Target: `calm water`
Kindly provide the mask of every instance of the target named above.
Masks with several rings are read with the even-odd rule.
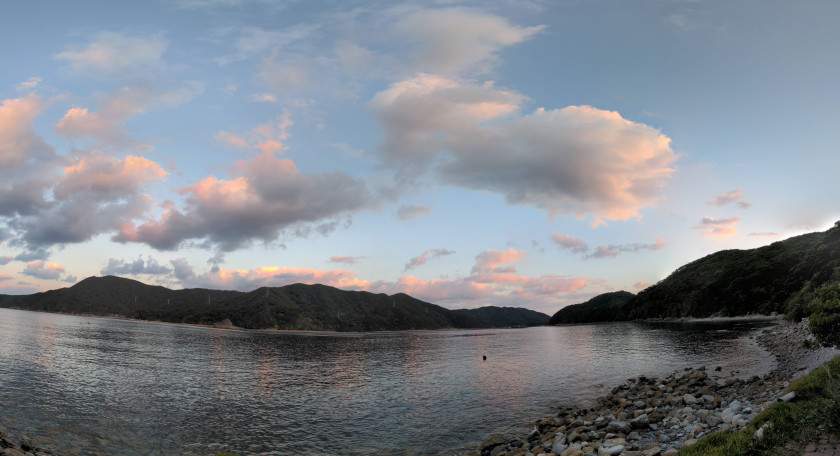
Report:
[[[243,454],[416,454],[458,448],[482,440],[488,433],[513,431],[551,412],[552,406],[586,403],[628,378],[640,375],[662,376],[689,366],[723,366],[724,376],[732,370],[762,375],[775,365],[769,354],[743,335],[755,327],[745,324],[722,326],[656,326],[631,323],[499,330],[310,335],[236,331],[59,315],[0,309],[0,419],[13,435],[27,434],[44,447],[83,454],[212,454],[228,450]]]

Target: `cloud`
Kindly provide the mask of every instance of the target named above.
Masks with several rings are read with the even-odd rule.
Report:
[[[431,212],[431,208],[429,206],[421,205],[410,205],[402,204],[398,209],[396,213],[397,218],[402,221],[409,221],[428,214]]]
[[[47,263],[41,260],[37,260],[26,264],[28,265],[21,272],[22,274],[45,280],[58,280],[61,274],[65,272],[65,268],[61,265],[57,263]]]
[[[313,70],[314,63],[306,56],[299,54],[294,54],[284,58],[280,58],[272,56],[264,59],[259,66],[260,70],[256,77],[267,87],[275,92],[297,91],[308,87],[313,84],[311,74]]]
[[[625,253],[635,253],[646,250],[653,251],[659,250],[665,246],[664,240],[658,239],[652,244],[646,244],[634,243],[630,244],[598,246],[594,252],[586,256],[585,259],[596,258],[613,258]]]
[[[214,176],[205,177],[192,185],[180,189],[179,193],[186,196],[185,207],[182,211],[172,202],[163,203],[161,219],[150,219],[138,226],[133,223],[122,223],[119,232],[113,239],[119,242],[141,242],[160,250],[174,250],[183,242],[189,240],[203,240],[223,251],[232,251],[254,240],[269,242],[276,240],[282,231],[290,229],[289,235],[306,236],[312,231],[310,224],[315,224],[315,230],[323,234],[337,227],[338,223],[335,219],[371,204],[371,198],[363,183],[343,173],[337,172],[310,175],[301,173],[292,161],[278,158],[272,151],[267,151],[252,159],[237,161],[231,170],[236,177],[229,179],[219,179]]]
[[[740,190],[734,190],[727,193],[717,196],[715,200],[706,203],[707,205],[716,206],[724,206],[729,204],[734,203],[739,207],[743,209],[748,209],[752,204],[743,200],[743,192]]]
[[[12,261],[13,261],[14,258],[11,256],[4,256],[0,257],[0,265],[5,265]]]
[[[735,227],[736,224],[741,221],[741,217],[734,217],[722,219],[717,219],[713,217],[704,217],[695,228],[701,230],[701,236],[714,237],[716,240],[721,241],[726,238],[734,235],[738,233],[738,231]]]
[[[451,255],[456,253],[447,249],[432,249],[424,250],[421,255],[417,257],[411,258],[404,268],[405,271],[415,268],[426,263],[429,258],[436,258]]]
[[[71,283],[76,283],[78,279],[77,278],[75,275],[69,275],[62,279],[62,282]]]
[[[278,100],[276,96],[270,93],[261,93],[252,95],[252,100],[256,102],[261,102],[276,103]]]
[[[339,288],[353,290],[359,290],[367,288],[368,282],[357,278],[355,272],[343,270],[324,270],[270,266],[246,270],[235,270],[221,269],[215,272],[209,272],[182,279],[185,286],[220,289],[231,289],[243,291],[250,291],[263,286],[278,287],[296,283],[313,284],[322,284]]]
[[[178,258],[170,261],[173,267],[173,271],[176,279],[183,281],[188,281],[194,279],[196,275],[192,267],[186,258]],[[219,269],[213,268],[217,271]]]
[[[589,248],[585,241],[571,236],[559,233],[554,233],[551,237],[552,239],[560,248],[569,250],[575,253],[581,253],[586,252]]]
[[[21,83],[16,87],[16,90],[21,91],[27,91],[35,89],[43,80],[39,77],[30,77],[28,80]]]
[[[76,107],[69,109],[53,129],[56,134],[70,140],[92,140],[96,145],[116,147],[133,145],[137,142],[132,140],[126,129],[125,124],[131,117],[156,109],[177,107],[192,100],[204,91],[204,83],[191,80],[182,87],[165,91],[160,90],[149,84],[123,87],[115,93],[102,96],[97,111],[91,111],[86,108]]]
[[[329,260],[329,262],[336,263],[350,264],[354,264],[363,259],[368,257],[363,255],[361,256],[353,256],[337,255],[333,255]]]
[[[591,215],[594,227],[608,220],[624,220],[641,216],[640,211],[658,202],[661,188],[674,171],[671,166],[677,157],[670,147],[670,139],[652,127],[624,119],[619,113],[586,106],[571,106],[556,110],[539,109],[527,116],[515,116],[525,98],[513,92],[496,89],[489,83],[481,85],[422,73],[415,78],[396,83],[374,97],[369,104],[376,114],[385,133],[385,141],[378,149],[385,167],[395,169],[400,183],[410,183],[430,172],[445,184],[504,195],[508,204],[531,206],[548,212],[550,216],[570,214],[580,218]]]
[[[52,189],[53,199],[49,205],[36,212],[12,220],[10,224],[18,233],[18,241],[32,249],[58,244],[73,243],[86,241],[99,234],[115,231],[123,223],[140,218],[153,208],[152,198],[142,192],[145,185],[161,180],[167,173],[157,164],[145,158],[130,155],[122,159],[94,153],[75,158],[65,168]]]
[[[10,275],[4,274],[0,274],[0,281],[4,281],[13,279],[14,277]]]
[[[0,106],[0,171],[19,169],[27,160],[42,160],[52,158],[55,154],[53,149],[34,131],[33,124],[34,119],[47,108],[47,104],[42,101],[40,97],[34,94],[21,98],[4,100]]]
[[[215,135],[216,140],[237,148],[244,149],[253,149],[260,150],[266,153],[279,153],[284,151],[285,147],[283,143],[289,136],[288,130],[293,124],[289,112],[284,110],[283,114],[279,116],[272,122],[260,125],[249,132],[244,136],[222,131]]]
[[[51,256],[51,252],[46,249],[42,248],[38,248],[36,249],[28,250],[19,254],[14,257],[14,260],[17,261],[28,262],[36,260],[41,260],[45,261]]]
[[[646,282],[640,281],[638,282],[637,282],[632,286],[637,290],[642,290],[649,287],[651,284]]]
[[[0,284],[0,293],[5,294],[29,294],[33,293],[37,290],[29,284],[20,282],[16,285],[12,285]]]
[[[487,71],[492,63],[496,60],[501,49],[527,40],[544,29],[544,25],[529,27],[521,27],[510,24],[505,18],[477,10],[462,8],[441,8],[437,9],[423,9],[410,12],[393,25],[394,34],[415,44],[414,59],[417,65],[424,71],[451,74],[457,72],[469,70]]]
[[[172,273],[172,269],[162,265],[155,259],[149,256],[144,260],[142,256],[132,261],[110,258],[107,265],[99,272],[103,275],[167,275]]]
[[[144,185],[163,179],[169,174],[158,164],[143,157],[128,155],[123,160],[104,155],[94,154],[80,158],[64,169],[64,176],[54,188],[53,192],[56,198],[62,200],[74,194],[82,192],[105,195],[105,199],[113,199],[117,194],[121,197],[128,197],[140,191]]]
[[[776,237],[780,236],[780,234],[775,232],[752,232],[754,233],[750,233],[746,236],[755,237]]]
[[[161,66],[161,58],[167,47],[166,43],[160,36],[134,36],[111,32],[101,32],[86,47],[73,47],[56,55],[57,59],[68,62],[72,70],[83,75],[99,79],[123,76],[136,77],[145,75]]]

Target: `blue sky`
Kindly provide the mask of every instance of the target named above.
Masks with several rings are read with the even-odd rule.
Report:
[[[252,288],[302,282],[389,293],[404,292],[451,308],[499,305],[528,307],[548,313],[606,291],[643,289],[685,263],[721,249],[758,247],[800,233],[825,229],[839,218],[835,200],[840,96],[836,2],[713,1],[283,2],[232,0],[185,0],[155,3],[71,2],[5,3],[0,7],[0,62],[0,293],[27,293],[66,286],[91,275],[114,274],[172,287]]]

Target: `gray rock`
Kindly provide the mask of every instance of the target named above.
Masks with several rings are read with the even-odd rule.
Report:
[[[637,417],[631,420],[630,425],[632,429],[640,429],[648,427],[649,423],[648,414],[642,414]]]
[[[779,399],[784,402],[788,402],[792,400],[796,397],[796,392],[794,391],[789,392],[791,393],[786,394]]]
[[[688,394],[685,394],[682,399],[685,404],[688,405],[693,405],[697,403],[697,399],[692,395]]]
[[[603,445],[598,450],[598,456],[617,455],[624,451],[624,446],[620,445],[610,446]]]
[[[729,402],[728,408],[732,409],[736,411],[740,410],[742,405],[742,403],[741,402],[737,400],[733,400],[730,404]]]
[[[612,420],[614,421],[610,421],[605,430],[607,432],[611,432],[618,433],[618,432],[626,434],[631,431],[631,425],[627,422],[616,420]]]
[[[558,443],[553,447],[551,452],[555,454],[555,455],[559,455],[560,454],[568,448],[568,446],[564,444],[560,444]]]
[[[736,414],[734,410],[730,408],[727,408],[721,413],[720,418],[724,423],[731,423],[732,420],[735,415]]]
[[[705,420],[706,424],[712,427],[716,426],[722,423],[723,422],[721,418],[717,416],[713,415],[708,415]]]

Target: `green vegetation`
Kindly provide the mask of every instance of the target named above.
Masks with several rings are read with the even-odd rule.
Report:
[[[819,343],[826,346],[840,346],[840,283],[835,282],[822,286],[819,291],[811,302],[810,309],[812,313],[809,319],[809,328]]]
[[[749,426],[738,432],[721,432],[710,435],[694,444],[680,450],[679,456],[721,455],[719,456],[774,455],[790,454],[790,448],[802,448],[822,435],[840,432],[840,355],[802,378],[792,383],[786,392],[796,391],[796,398],[791,402],[781,402],[773,404],[757,416]],[[756,432],[764,426],[764,436],[760,438],[756,437]]]
[[[102,315],[119,315],[136,319],[210,325],[228,320],[237,328],[328,331],[364,331],[525,326],[548,323],[549,316],[527,309],[490,307],[454,311],[416,299],[403,293],[393,295],[377,294],[361,291],[346,291],[323,285],[294,284],[282,287],[264,287],[248,293],[202,289],[171,290],[164,287],[147,285],[134,280],[109,276],[87,278],[71,287],[25,296],[0,296],[0,306],[42,311]]]
[[[812,233],[794,237],[759,248],[747,250],[726,250],[717,252],[680,267],[664,280],[642,291],[624,303],[604,310],[597,297],[577,307],[572,306],[562,309],[552,317],[553,324],[568,323],[633,320],[638,319],[725,316],[780,313],[797,320],[811,313],[810,303],[826,283],[840,282],[840,221],[834,227],[825,232]]]
[[[551,317],[549,324],[555,325],[562,323],[580,323],[596,321],[614,321],[623,314],[620,311],[630,300],[634,298],[634,294],[624,291],[620,291],[601,294],[595,297],[585,303],[568,306],[564,308]]]

